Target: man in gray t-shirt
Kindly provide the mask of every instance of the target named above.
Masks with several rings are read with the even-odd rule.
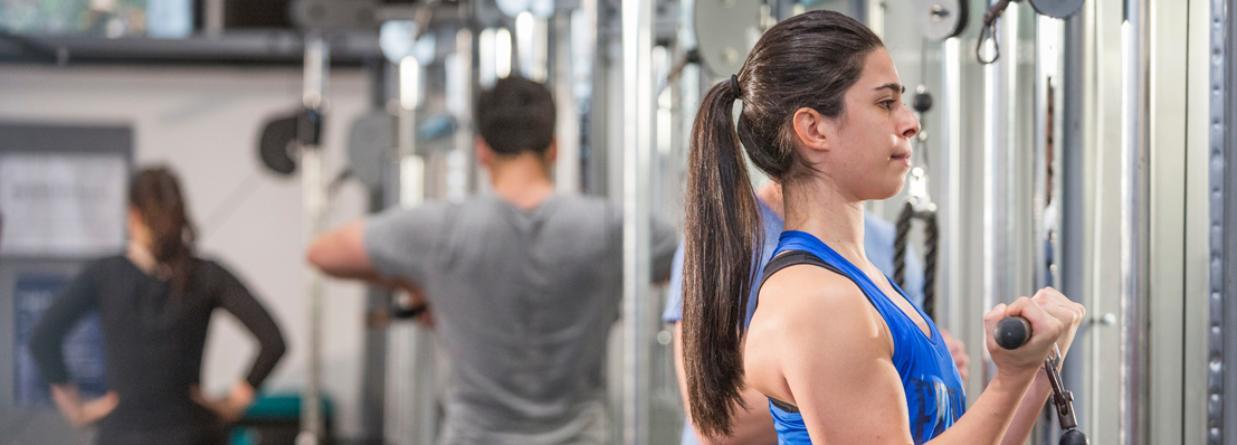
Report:
[[[548,166],[553,162],[553,101],[543,84],[509,77],[481,96],[477,105],[478,159],[489,169],[494,193],[454,203],[431,203],[414,208],[394,209],[323,235],[310,247],[309,260],[330,275],[420,288],[433,312],[435,329],[452,363],[445,403],[446,418],[440,442],[446,444],[595,444],[609,441],[603,372],[608,334],[618,315],[621,295],[622,215],[618,208],[601,199],[554,194]],[[652,231],[652,279],[666,279],[677,240],[671,227],[654,223]]]

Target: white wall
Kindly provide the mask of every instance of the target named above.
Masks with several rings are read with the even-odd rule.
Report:
[[[179,172],[201,233],[200,250],[227,263],[264,302],[284,331],[291,350],[265,386],[266,390],[298,390],[304,384],[307,333],[303,251],[306,242],[302,220],[301,189],[296,178],[278,178],[264,171],[256,156],[256,143],[265,118],[294,109],[300,102],[300,68],[36,67],[0,65],[0,120],[90,124],[129,124],[134,130],[137,164],[167,163]],[[361,374],[363,287],[354,284],[332,283],[326,285],[323,383],[337,404],[339,434],[355,435],[359,426],[358,403]],[[210,332],[203,368],[205,388],[220,392],[244,374],[256,348],[243,328],[229,316],[217,316]],[[333,173],[343,165],[346,136],[352,119],[367,106],[367,78],[357,70],[335,70],[330,80],[326,134],[327,170]],[[333,213],[333,224],[358,216],[365,210],[361,187],[351,184],[342,190]]]

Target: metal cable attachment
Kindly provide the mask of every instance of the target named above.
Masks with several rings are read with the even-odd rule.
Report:
[[[976,57],[980,64],[986,65],[994,63],[1000,58],[999,40],[996,35],[997,31],[997,27],[996,23],[1008,6],[1011,0],[1002,0],[989,7],[984,16],[976,46]],[[982,49],[985,42],[991,40],[993,47],[993,55],[990,59],[983,56]]]

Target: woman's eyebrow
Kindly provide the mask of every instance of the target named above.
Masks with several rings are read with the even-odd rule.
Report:
[[[889,89],[892,93],[897,94],[905,94],[905,86],[897,83],[888,83],[879,86],[873,89],[876,90]]]

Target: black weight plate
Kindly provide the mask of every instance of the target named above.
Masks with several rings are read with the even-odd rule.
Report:
[[[278,117],[266,123],[260,136],[258,151],[259,157],[263,164],[272,172],[285,176],[290,175],[296,171],[297,163],[292,157],[290,146],[296,139],[298,131],[299,113],[290,115]]]

